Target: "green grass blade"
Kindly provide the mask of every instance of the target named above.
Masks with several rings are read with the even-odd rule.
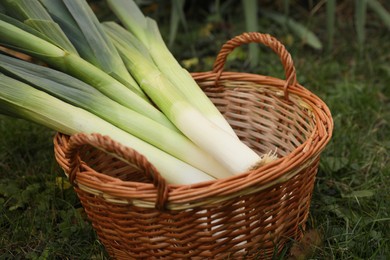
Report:
[[[327,45],[328,50],[331,50],[333,47],[334,37],[335,31],[335,27],[336,7],[336,0],[328,0],[326,3],[326,14],[327,34]]]
[[[291,6],[290,0],[283,0],[283,5],[284,15],[287,17],[289,17],[290,13],[290,4]]]
[[[366,0],[355,0],[355,29],[356,29],[358,45],[360,50],[363,48],[365,40],[365,30],[366,18],[367,4]]]
[[[179,24],[181,22],[185,30],[188,31],[188,28],[185,16],[183,9],[184,8],[185,0],[172,0],[172,8],[170,14],[170,24],[169,41],[168,46],[173,46],[177,33]]]
[[[242,1],[242,2],[244,9],[245,18],[246,26],[246,31],[249,32],[257,32],[258,30],[258,1],[254,0],[244,0],[246,1]],[[250,65],[251,67],[255,67],[258,65],[259,61],[259,45],[257,44],[249,44],[249,57]]]
[[[376,0],[371,0],[367,2],[369,8],[374,11],[383,22],[386,27],[390,29],[390,14],[381,4],[381,3]]]
[[[323,48],[322,44],[318,37],[311,31],[306,27],[300,23],[291,18],[285,16],[281,14],[269,11],[265,11],[261,12],[264,16],[269,18],[282,25],[287,25],[288,28],[300,38],[302,39],[304,43],[315,49],[320,50]]]

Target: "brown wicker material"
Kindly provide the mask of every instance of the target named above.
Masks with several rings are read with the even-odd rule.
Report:
[[[146,158],[130,148],[124,147],[109,138],[96,134],[78,134],[71,137],[58,133],[54,139],[56,159],[70,179],[100,239],[110,256],[119,259],[148,259],[161,258],[184,259],[190,258],[199,259],[266,259],[281,251],[290,242],[301,238],[307,218],[320,154],[330,139],[333,128],[331,115],[326,105],[315,95],[297,83],[292,59],[281,43],[271,36],[258,33],[245,33],[227,42],[222,48],[216,60],[214,70],[210,72],[193,73],[194,78],[227,119],[242,140],[260,154],[276,151],[278,160],[230,178],[192,185],[168,185]],[[234,48],[252,42],[265,44],[278,54],[285,69],[286,80],[260,75],[223,71],[226,58]]]

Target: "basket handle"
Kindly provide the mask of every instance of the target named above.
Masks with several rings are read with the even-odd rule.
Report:
[[[79,133],[71,136],[68,145],[65,156],[71,163],[69,166],[69,179],[71,183],[74,183],[77,175],[80,171],[82,162],[78,152],[80,148],[85,145],[90,145],[105,152],[113,155],[131,165],[138,168],[142,172],[149,178],[153,180],[153,184],[157,190],[156,208],[162,210],[164,209],[168,199],[168,188],[165,180],[154,166],[140,153],[113,140],[108,136],[104,136],[96,133],[90,134]]]
[[[296,76],[296,71],[290,54],[282,43],[272,36],[268,34],[264,34],[256,32],[250,32],[248,33],[244,33],[233,38],[225,43],[218,54],[213,66],[213,72],[217,74],[216,81],[217,83],[223,71],[228,55],[236,48],[244,44],[255,43],[260,43],[272,49],[279,57],[284,68],[286,80],[284,87],[284,94],[286,99],[288,100],[288,92],[287,90],[289,86],[293,86],[297,83]]]

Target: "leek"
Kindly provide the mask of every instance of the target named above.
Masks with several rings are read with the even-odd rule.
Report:
[[[14,10],[5,10],[19,20],[0,13],[0,44],[40,59],[53,68],[28,63],[0,54],[0,69],[5,74],[0,74],[0,111],[12,116],[16,116],[31,120],[63,133],[71,135],[79,132],[107,134],[113,139],[140,152],[154,165],[171,184],[187,184],[227,177],[244,172],[275,158],[268,155],[261,157],[246,145],[240,141],[228,123],[191,77],[189,73],[180,66],[166,46],[154,20],[145,17],[133,1],[126,2],[122,0],[108,2],[128,30],[114,22],[99,23],[97,19],[85,1],[59,0],[5,0],[8,6],[14,6]],[[110,50],[105,57],[99,60],[99,51]],[[27,10],[27,6],[36,6],[36,9]],[[127,84],[131,84],[137,87],[131,90]],[[126,11],[131,11],[129,17]]]
[[[107,0],[109,6],[119,19],[127,30],[134,34],[148,49],[153,60],[158,68],[173,84],[173,85],[189,102],[211,121],[219,127],[238,139],[235,133],[226,120],[205,94],[199,87],[195,81],[188,72],[179,64],[166,45],[160,33],[157,25],[155,21],[149,17],[145,17],[133,0]]]
[[[130,90],[122,84],[95,66],[76,55],[68,52],[26,30],[23,25],[11,18],[0,14],[0,43],[6,46],[23,52],[41,59],[46,62],[51,66],[70,74],[75,77],[91,85],[107,96],[121,104],[162,124],[172,129],[176,129],[163,113],[158,110],[151,104]]]
[[[40,124],[54,130],[68,135],[72,135],[78,133],[99,133],[103,135],[108,135],[114,140],[137,151],[145,156],[158,170],[167,181],[172,184],[190,184],[213,180],[214,178],[203,172],[187,164],[118,128],[89,112],[77,107],[73,106],[31,86],[0,73],[0,111]]]
[[[38,0],[6,0],[2,3],[10,10],[10,14],[25,24],[47,36],[50,42],[73,54],[77,54],[116,79],[140,96],[146,99],[145,95],[128,72],[114,47],[102,30],[99,22],[86,2],[82,1],[53,0],[49,1],[42,1],[45,5],[41,4]],[[48,10],[54,14],[53,16],[56,20],[52,18]]]
[[[136,45],[124,46],[118,34],[113,33],[110,29],[106,31],[112,39],[127,67],[140,86],[144,91],[179,130],[197,145],[212,156],[231,172],[235,174],[241,173],[248,170],[256,165],[261,161],[261,157],[234,136],[218,127],[204,116],[186,100],[182,93],[178,91],[164,74],[160,72],[156,65],[148,59],[145,59],[143,53],[139,51]]]
[[[119,104],[108,98],[92,87],[68,75],[49,68],[37,65],[6,56],[0,54],[0,70],[14,78],[17,78],[66,102],[84,109],[94,114],[127,132],[149,143],[183,161],[217,178],[223,178],[232,175],[211,157],[183,135],[129,109]]]

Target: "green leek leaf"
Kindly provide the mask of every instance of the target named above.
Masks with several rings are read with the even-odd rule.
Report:
[[[67,36],[72,42],[79,52],[81,57],[98,67],[146,100],[147,98],[139,87],[136,82],[128,72],[123,62],[114,46],[110,41],[101,27],[100,23],[88,4],[85,0],[80,1],[58,0],[51,1],[41,0],[42,4],[46,7],[63,29]]]
[[[21,21],[25,23],[36,30],[47,36],[48,39],[54,44],[71,53],[77,53],[76,49],[65,35],[61,28],[55,23],[49,14],[41,4],[36,0],[7,0],[3,3],[7,6],[7,11],[11,9],[10,15]]]

